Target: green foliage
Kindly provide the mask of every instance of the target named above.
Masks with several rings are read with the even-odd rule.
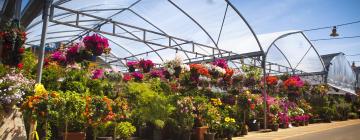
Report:
[[[52,91],[58,91],[60,89],[61,83],[62,82],[58,82],[61,77],[62,79],[65,75],[65,69],[57,65],[49,65],[43,69],[42,79],[42,83],[43,83],[45,88]],[[63,90],[61,91],[65,91],[67,90]]]
[[[73,91],[66,91],[65,93],[61,93],[60,96],[62,104],[61,108],[59,108],[59,120],[62,122],[68,123],[68,131],[79,131],[84,130],[85,118],[83,114],[83,113],[85,109],[86,102],[84,97],[78,93]]]
[[[115,132],[116,132],[115,135],[120,137],[121,138],[125,139],[130,137],[135,133],[136,129],[130,122],[121,122],[117,124],[116,123]]]
[[[127,87],[126,92],[130,97],[131,101],[133,105],[132,115],[138,118],[140,121],[145,122],[150,122],[154,124],[156,120],[161,120],[165,122],[169,117],[175,108],[171,105],[169,101],[168,96],[166,96],[161,92],[155,92],[152,87],[154,86],[148,83],[140,83],[130,82]]]
[[[35,79],[37,64],[37,59],[35,55],[30,51],[25,51],[25,53],[23,55],[23,74],[28,78],[30,78]]]
[[[0,64],[0,77],[2,77],[7,73],[8,69],[2,64]]]

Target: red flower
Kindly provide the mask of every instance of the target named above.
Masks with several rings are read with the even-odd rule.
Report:
[[[126,82],[131,80],[132,78],[133,77],[129,74],[125,74],[123,78],[124,81]]]
[[[18,52],[21,54],[25,52],[25,48],[23,47],[22,47],[18,49]]]
[[[278,78],[275,76],[267,76],[266,79],[267,84],[270,85],[276,85],[278,82]]]
[[[23,68],[23,64],[21,63],[20,63],[17,65],[18,69],[22,69]]]

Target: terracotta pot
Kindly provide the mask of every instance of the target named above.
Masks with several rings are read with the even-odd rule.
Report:
[[[85,140],[86,136],[87,135],[83,132],[68,132],[67,135],[67,140]],[[66,136],[65,132],[63,137],[65,140],[65,134]]]
[[[216,133],[205,133],[204,136],[204,140],[215,140],[215,137]]]
[[[247,135],[248,133],[249,128],[248,127],[247,125],[244,125],[243,129],[241,131],[241,135]]]
[[[95,139],[100,140],[113,140],[113,138],[111,137],[98,137]]]
[[[280,124],[272,124],[271,126],[271,130],[274,131],[278,131],[279,125]]]
[[[285,129],[289,127],[289,125],[287,124],[282,123],[281,125],[280,123],[280,128],[281,128]]]
[[[195,132],[196,138],[198,140],[204,140],[204,134],[207,132],[208,128],[207,126],[201,126],[203,127],[199,127],[195,128]]]

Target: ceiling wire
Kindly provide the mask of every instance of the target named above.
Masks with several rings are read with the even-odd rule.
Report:
[[[356,21],[355,21],[341,24],[328,26],[315,28],[307,29],[301,31],[304,32],[312,31],[325,29],[332,28],[335,26],[337,27],[349,25],[354,24],[360,23],[360,20]]]
[[[333,38],[329,38],[315,39],[309,41],[311,41],[316,42],[314,41],[319,41],[332,40],[347,39],[356,38],[360,38],[360,35],[355,35],[357,36],[351,36],[343,37]]]

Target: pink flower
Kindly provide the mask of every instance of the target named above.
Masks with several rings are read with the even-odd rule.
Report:
[[[93,73],[92,79],[98,79],[103,78],[104,74],[104,71],[101,69],[96,69],[98,70],[94,70]]]

